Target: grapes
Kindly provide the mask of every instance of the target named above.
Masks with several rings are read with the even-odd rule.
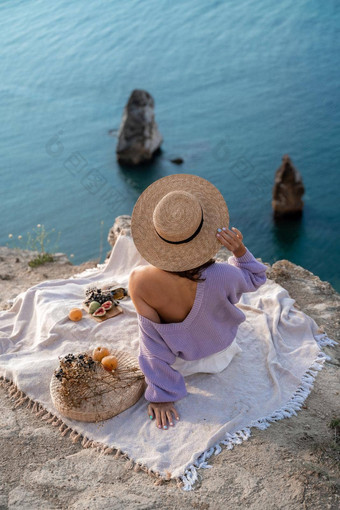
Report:
[[[101,304],[105,303],[104,302],[109,300],[112,301],[112,299],[110,293],[95,292],[89,297],[91,298],[87,301],[96,301],[100,303]]]
[[[96,301],[101,305],[107,301],[111,301],[116,307],[119,303],[119,299],[118,299],[114,297],[116,293],[113,291],[107,290],[103,290],[94,286],[91,286],[85,291],[86,297],[85,303],[88,307],[92,301]],[[125,292],[117,292],[118,296],[122,296],[120,299],[123,299],[127,294],[126,288],[122,290]]]

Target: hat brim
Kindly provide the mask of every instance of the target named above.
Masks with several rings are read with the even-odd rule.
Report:
[[[158,268],[170,271],[183,271],[195,268],[205,263],[217,253],[222,246],[216,236],[217,228],[229,227],[229,213],[227,205],[220,191],[209,181],[199,176],[188,174],[173,174],[159,179],[147,187],[136,201],[131,218],[131,232],[133,240],[138,251],[146,261]],[[204,220],[200,232],[190,242],[179,244],[171,244],[160,238],[153,225],[153,213],[156,206],[163,196],[173,190],[183,190],[194,194],[199,200],[202,207]]]

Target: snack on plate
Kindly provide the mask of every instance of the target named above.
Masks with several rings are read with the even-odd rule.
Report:
[[[123,310],[119,305],[119,299],[122,299],[128,295],[128,290],[117,285],[107,285],[101,288],[91,283],[85,290],[86,299],[82,302],[85,309],[97,322],[102,322],[108,319],[116,316],[123,312]]]
[[[112,301],[108,300],[109,301],[104,302],[102,306],[103,307],[105,311],[107,311],[111,309],[113,305]]]
[[[116,358],[116,368],[110,372],[106,370],[101,362],[93,359],[94,351],[101,351],[106,354],[105,349],[100,347],[91,352],[85,352],[78,354],[69,354],[59,359],[59,365],[53,373],[50,384],[50,389],[52,401],[55,407],[62,415],[71,419],[89,422],[96,422],[108,419],[122,412],[136,403],[143,394],[145,387],[145,378],[138,365],[138,360],[127,352],[114,350],[105,358]]]
[[[106,311],[103,306],[100,306],[93,314],[93,316],[98,317],[102,317],[106,315]]]
[[[110,289],[110,293],[115,300],[120,300],[124,299],[124,297],[128,296],[128,290],[122,287],[113,287]]]
[[[101,306],[99,302],[95,301],[92,301],[90,304],[89,309],[89,313],[92,314],[97,310]]]
[[[98,302],[102,307],[105,303],[108,308],[109,304],[107,302],[111,302],[111,306],[119,304],[119,300],[121,300],[128,296],[128,292],[126,288],[114,286],[108,289],[104,289],[98,288],[94,285],[90,285],[85,291],[86,298],[85,303],[89,307],[93,301]]]

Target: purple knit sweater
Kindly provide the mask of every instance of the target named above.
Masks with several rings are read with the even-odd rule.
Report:
[[[256,260],[252,253],[247,248],[246,253],[241,257],[230,256],[227,262],[216,262],[205,269],[201,276],[207,279],[203,282],[198,282],[194,304],[190,312],[182,322],[168,323],[156,323],[137,313],[138,318],[140,347],[139,356],[139,365],[144,374],[147,385],[144,397],[151,402],[170,402],[179,400],[186,396],[187,392],[183,376],[169,365],[175,362],[177,356],[185,360],[196,360],[218,352],[229,346],[235,338],[238,327],[246,318],[243,312],[235,305],[243,293],[254,291],[266,282],[266,274],[267,266]]]

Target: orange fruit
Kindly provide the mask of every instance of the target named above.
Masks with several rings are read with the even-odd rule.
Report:
[[[74,321],[78,321],[82,319],[82,310],[78,308],[74,308],[72,309],[71,309],[68,316],[70,320]]]
[[[104,356],[106,357],[102,358],[101,362],[105,370],[110,371],[111,371],[117,368],[118,364],[118,361],[116,357],[112,356]]]
[[[93,350],[92,357],[94,361],[99,361],[99,362],[105,357],[109,356],[110,354],[109,350],[105,347],[101,347],[99,346]]]

